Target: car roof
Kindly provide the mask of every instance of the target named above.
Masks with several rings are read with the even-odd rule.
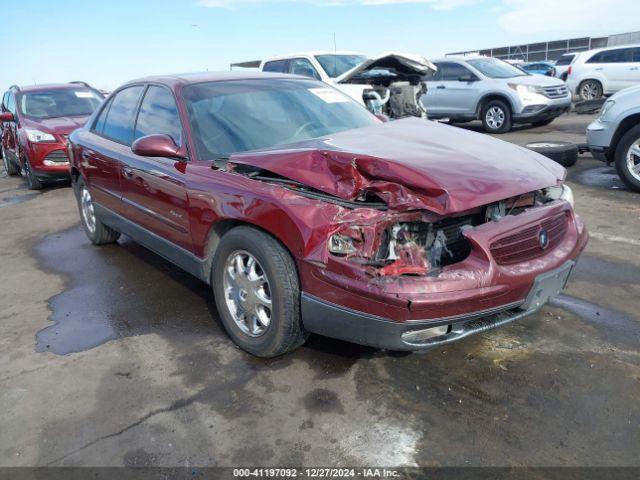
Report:
[[[79,83],[63,83],[59,84],[42,84],[22,86],[18,87],[20,93],[29,92],[33,92],[49,90],[76,89],[81,88],[85,88],[94,89],[93,87]]]
[[[278,73],[255,71],[234,71],[225,72],[201,72],[148,76],[132,80],[122,85],[123,86],[141,83],[160,83],[172,87],[201,83],[223,81],[246,80],[275,79],[286,79],[313,80],[309,78],[296,75]]]
[[[283,59],[287,59],[296,57],[307,56],[330,55],[361,55],[366,56],[364,53],[355,51],[319,51],[310,51],[293,53],[273,56],[267,58],[263,61],[269,61]]]
[[[621,45],[609,46],[590,50],[579,52],[577,53],[584,54],[590,54],[617,49],[630,48],[636,48],[640,47],[640,44],[630,44],[628,45]]]

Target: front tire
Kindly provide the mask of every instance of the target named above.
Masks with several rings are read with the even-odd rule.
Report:
[[[603,89],[601,83],[596,80],[586,80],[581,82],[578,89],[579,98],[584,101],[589,100],[596,100],[602,97],[603,93]]]
[[[5,170],[9,176],[18,176],[20,173],[20,168],[13,163],[8,157],[5,151],[4,147],[2,147],[2,157]]]
[[[75,191],[81,218],[81,223],[86,234],[90,241],[95,245],[102,245],[116,242],[121,234],[103,224],[101,220],[97,217],[91,195],[81,176],[75,184]]]
[[[44,186],[43,182],[37,178],[32,170],[31,166],[28,159],[24,159],[24,173],[27,180],[27,184],[29,189],[34,190],[41,190]]]
[[[304,343],[308,335],[303,329],[300,311],[300,290],[296,267],[292,257],[279,242],[269,235],[253,227],[241,226],[228,231],[220,241],[213,261],[211,281],[218,311],[222,322],[228,334],[239,347],[254,355],[267,358],[277,356],[293,350]]]
[[[481,114],[481,118],[484,130],[488,133],[498,134],[507,132],[511,129],[512,123],[512,116],[510,107],[503,100],[490,100],[483,108]]]
[[[628,131],[621,139],[615,151],[615,166],[618,174],[623,182],[631,189],[640,193],[640,125],[637,125]]]

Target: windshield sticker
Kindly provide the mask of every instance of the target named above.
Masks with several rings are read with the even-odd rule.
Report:
[[[74,92],[77,98],[93,98],[93,93],[89,91],[76,91]]]
[[[350,101],[346,96],[335,90],[330,88],[313,88],[308,90],[327,103],[346,103]]]

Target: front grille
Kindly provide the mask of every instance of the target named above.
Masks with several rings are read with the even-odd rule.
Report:
[[[566,97],[569,94],[568,89],[564,84],[560,86],[544,87],[543,90],[543,94],[549,98],[554,99]]]
[[[508,265],[523,262],[537,258],[559,245],[566,233],[568,228],[568,217],[566,211],[551,217],[547,218],[543,220],[538,224],[526,228],[514,234],[504,237],[493,243],[490,246],[491,253],[497,263],[503,265]],[[544,229],[548,235],[548,244],[544,249],[541,245],[540,238],[540,233]]]
[[[68,162],[68,157],[65,151],[63,150],[55,150],[51,152],[45,157],[45,160],[52,161],[50,162],[62,163]]]

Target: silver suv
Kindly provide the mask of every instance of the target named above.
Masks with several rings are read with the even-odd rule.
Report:
[[[426,79],[428,87],[427,93],[421,99],[430,119],[448,118],[453,122],[460,123],[480,119],[486,131],[490,133],[503,133],[509,131],[514,123],[531,123],[535,126],[550,124],[553,119],[569,110],[571,105],[571,96],[564,82],[556,78],[528,73],[514,66],[494,58],[482,57],[462,58],[448,57],[433,62],[439,70]]]
[[[636,191],[640,192],[640,85],[619,91],[612,96],[604,103],[599,117],[587,127],[587,142],[590,150],[594,157],[609,164],[613,162],[620,177],[627,186]]]

